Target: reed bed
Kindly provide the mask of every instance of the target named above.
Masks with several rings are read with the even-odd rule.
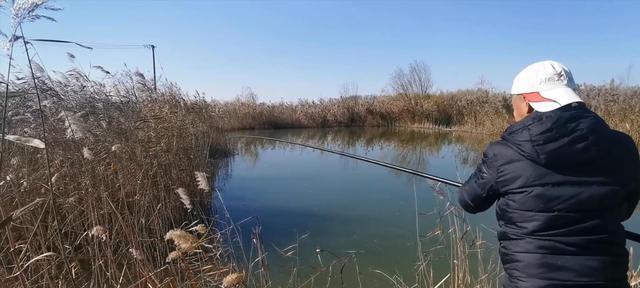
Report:
[[[124,73],[109,76],[105,81],[93,81],[82,70],[74,69],[53,77],[44,73],[34,75],[42,97],[41,110],[34,94],[36,89],[26,73],[10,83],[13,93],[8,102],[7,133],[3,154],[4,162],[0,177],[0,277],[4,287],[161,287],[210,286],[241,282],[219,238],[211,208],[211,183],[215,182],[215,173],[224,163],[220,159],[230,152],[214,121],[208,118],[209,105],[201,99],[189,98],[174,85],[166,83],[155,93],[147,79],[140,73]]]
[[[281,102],[271,103],[259,102],[254,94],[249,97],[241,96],[232,101],[210,101],[216,112],[216,118],[224,123],[221,128],[228,130],[333,127],[415,127],[458,130],[495,135],[501,132],[512,123],[510,97],[507,93],[483,88],[437,92],[419,97],[414,97],[409,101],[400,95],[390,94],[372,95],[366,96],[354,95],[328,99],[312,100],[301,100],[297,102]],[[624,86],[613,82],[607,85],[581,84],[578,89],[587,104],[607,121],[613,128],[629,134],[639,143],[640,141],[640,86]]]
[[[212,101],[211,105],[215,106],[220,118],[226,123],[224,127],[232,130],[247,129],[307,128],[316,127],[352,127],[375,126],[413,126],[443,128],[479,128],[484,132],[496,132],[496,122],[504,126],[508,121],[510,113],[506,105],[510,101],[506,94],[493,92],[486,90],[475,89],[439,93],[432,96],[416,98],[414,104],[418,107],[410,107],[404,98],[396,95],[379,95],[361,96],[357,95],[337,98],[314,100],[301,100],[295,103],[288,102],[268,103],[260,102],[254,97],[239,97],[233,101]]]

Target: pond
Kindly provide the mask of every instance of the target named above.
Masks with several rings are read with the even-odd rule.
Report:
[[[468,257],[469,274],[487,273],[488,279],[498,275],[495,231],[497,225],[493,210],[476,215],[464,215],[455,208],[455,189],[401,172],[340,156],[303,147],[271,141],[239,138],[238,152],[218,188],[225,207],[216,198],[219,209],[228,211],[227,223],[235,222],[234,228],[225,230],[235,249],[235,257],[250,264],[252,278],[272,282],[272,287],[394,287],[394,282],[430,281],[434,284],[448,277],[453,269],[465,269],[458,258]],[[457,132],[447,132],[402,128],[345,128],[341,129],[308,129],[242,132],[237,134],[265,136],[309,144],[364,156],[458,181],[464,181],[476,165],[486,144],[497,136]],[[417,263],[427,263],[423,269],[422,278],[416,276]],[[639,220],[633,219],[626,228],[640,228]],[[462,252],[453,248],[461,243],[467,248]],[[262,266],[269,273],[264,273],[258,272]],[[486,270],[476,271],[481,266]]]

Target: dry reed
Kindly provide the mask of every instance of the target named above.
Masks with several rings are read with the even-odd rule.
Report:
[[[411,97],[409,101],[401,95],[386,94],[365,96],[355,95],[337,98],[313,100],[301,100],[295,103],[287,102],[264,103],[258,101],[256,97],[239,97],[233,101],[209,101],[221,130],[255,129],[351,127],[372,126],[396,127],[403,126],[435,128],[451,130],[463,130],[496,135],[503,131],[512,121],[510,102],[510,96],[506,93],[483,88],[450,91],[436,92],[419,97]],[[629,134],[638,142],[640,141],[640,87],[634,86],[623,86],[613,82],[608,85],[599,85],[581,84],[578,89],[588,105],[614,128]]]
[[[207,102],[184,95],[174,84],[164,83],[156,94],[148,83],[130,73],[115,74],[106,81],[95,82],[77,68],[56,77],[36,75],[38,86],[47,102],[43,108],[50,168],[44,163],[44,141],[38,139],[43,132],[36,117],[20,117],[38,112],[33,97],[34,86],[25,81],[11,81],[11,88],[15,93],[8,103],[7,140],[4,153],[7,162],[1,176],[0,191],[1,246],[7,248],[0,250],[0,276],[4,285],[10,287],[65,286],[158,286],[181,287],[188,285],[207,286],[220,285],[225,275],[231,273],[230,260],[215,230],[211,231],[205,225],[192,227],[195,235],[179,229],[192,222],[213,223],[209,210],[211,196],[207,193],[189,194],[185,191],[207,190],[209,182],[203,170],[215,175],[216,161],[210,157],[229,153],[219,129],[208,120],[210,108]],[[48,201],[48,189],[53,190],[53,199]],[[51,169],[51,181],[47,180],[47,169]],[[172,241],[165,242],[166,231],[175,231],[166,236]]]

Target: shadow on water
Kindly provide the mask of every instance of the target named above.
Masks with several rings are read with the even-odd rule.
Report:
[[[443,216],[452,210],[448,199],[455,196],[453,189],[434,189],[436,184],[396,171],[297,146],[270,141],[239,138],[237,148],[237,154],[220,189],[231,218],[238,222],[247,219],[259,219],[261,230],[260,238],[265,251],[273,287],[298,287],[290,284],[292,275],[312,275],[319,273],[326,278],[313,285],[325,287],[330,273],[326,270],[327,261],[350,259],[349,265],[343,263],[343,276],[351,273],[348,278],[332,281],[328,287],[356,287],[362,283],[363,287],[389,287],[389,280],[374,271],[378,270],[404,278],[415,278],[417,255],[416,239],[420,239],[421,249],[433,264],[434,277],[443,277],[450,269],[451,252],[441,234],[446,229],[441,222]],[[478,134],[418,130],[418,129],[354,128],[350,129],[319,129],[256,131],[236,133],[272,137],[319,146],[365,156],[452,179],[464,180],[480,158],[481,152],[493,137]],[[240,232],[244,250],[251,254],[256,244],[254,236],[247,220]],[[477,227],[494,227],[493,213],[473,219]],[[419,227],[416,231],[416,222],[419,216]],[[295,241],[304,235],[304,240]],[[361,275],[361,279],[352,276]]]

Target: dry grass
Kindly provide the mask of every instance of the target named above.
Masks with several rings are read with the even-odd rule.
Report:
[[[338,98],[315,100],[301,100],[296,103],[285,102],[273,103],[264,103],[257,101],[255,95],[251,97],[239,97],[233,101],[222,102],[214,101],[210,103],[214,109],[217,118],[224,123],[221,128],[230,130],[326,127],[389,126],[405,126],[452,129],[494,134],[502,132],[512,121],[509,94],[479,88],[435,93],[431,95],[419,97],[412,97],[410,101],[401,95],[346,96]],[[614,84],[597,86],[586,84],[581,85],[579,90],[588,105],[605,119],[613,128],[629,134],[638,142],[640,141],[640,105],[640,87],[625,87]]]
[[[592,108],[596,112],[605,119],[610,126],[616,129],[632,136],[636,143],[640,143],[640,86],[636,86],[626,87],[612,81],[609,85],[590,85],[586,84],[581,86],[579,93]]]
[[[208,117],[210,106],[200,99],[188,98],[172,84],[165,84],[157,94],[152,92],[150,83],[141,76],[124,73],[99,82],[90,80],[83,71],[72,70],[55,78],[38,74],[38,83],[43,99],[46,139],[43,134],[33,87],[29,81],[11,82],[14,97],[9,100],[8,134],[42,140],[47,148],[21,143],[5,142],[4,160],[0,186],[0,276],[4,287],[72,286],[111,287],[175,287],[220,285],[225,277],[233,272],[215,229],[207,229],[211,224],[209,180],[203,171],[214,171],[221,162],[210,160],[228,152],[218,129]]]

